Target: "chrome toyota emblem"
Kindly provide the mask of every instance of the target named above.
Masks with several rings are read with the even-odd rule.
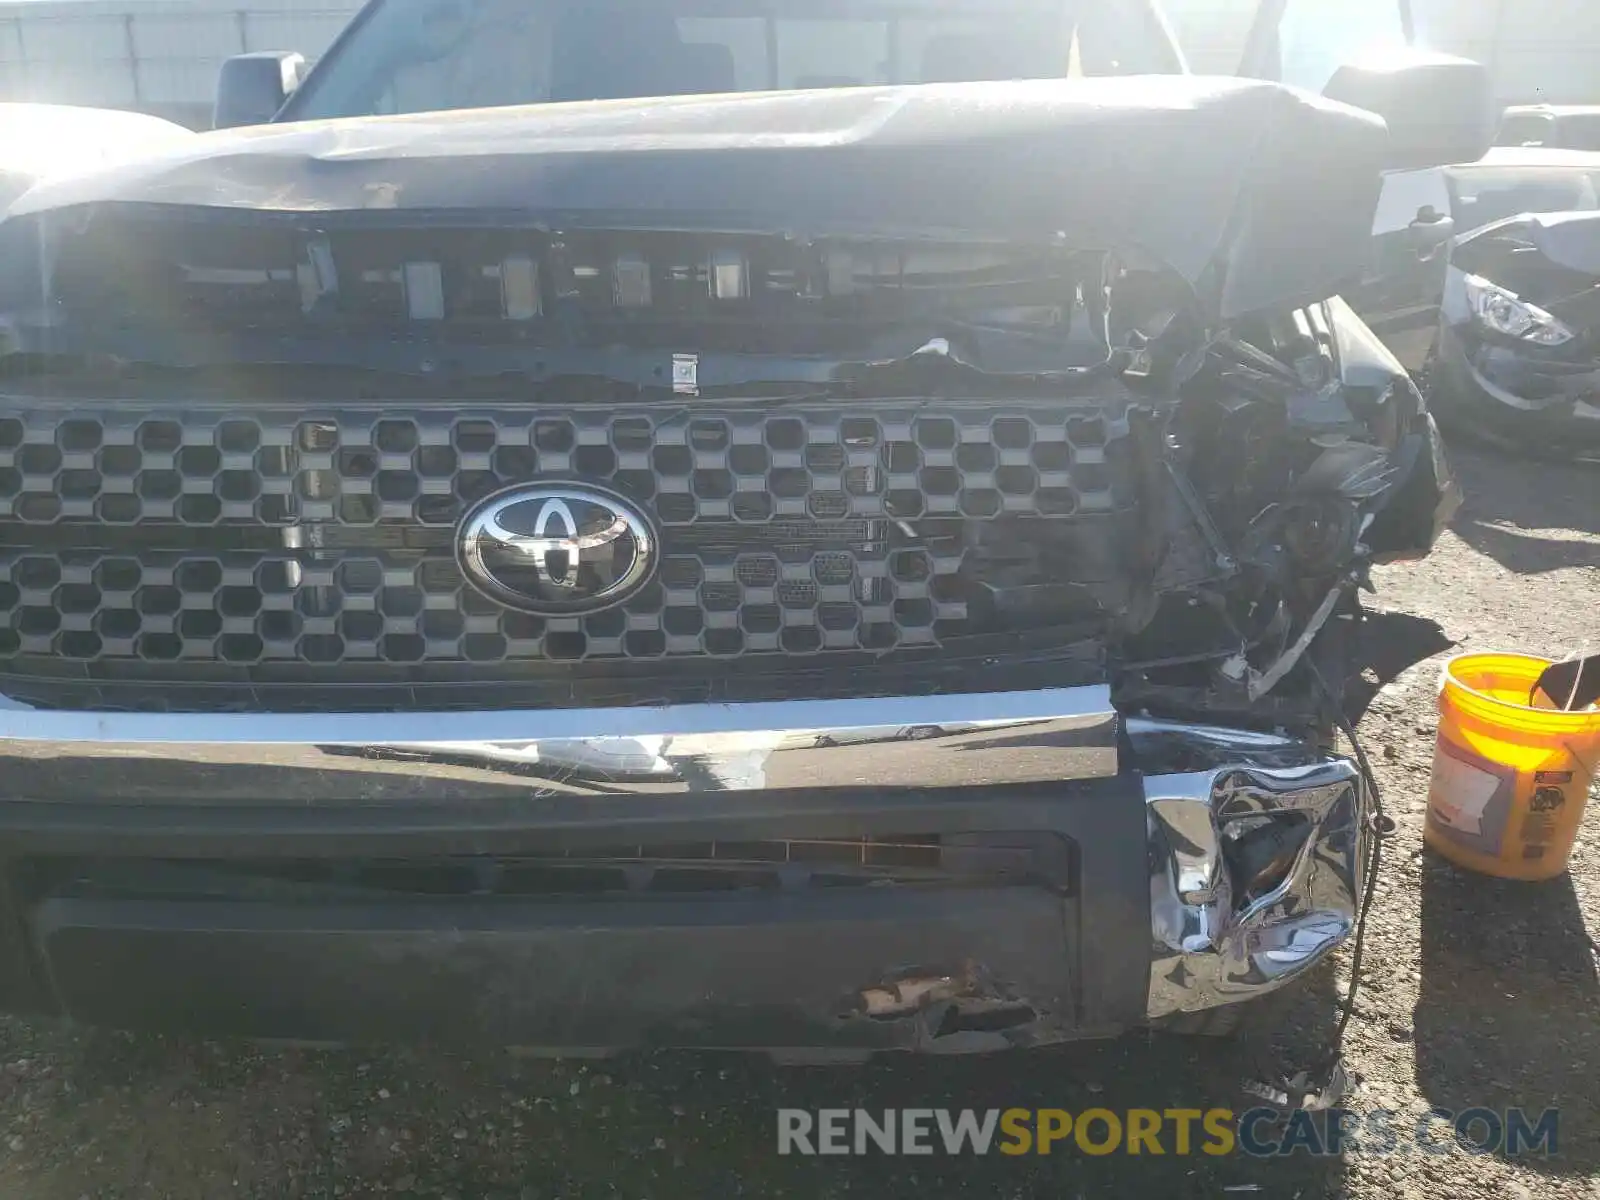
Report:
[[[504,605],[538,616],[569,616],[596,612],[623,602],[647,583],[656,567],[656,538],[647,517],[622,496],[603,488],[580,484],[532,484],[515,486],[488,497],[469,510],[458,527],[457,554],[464,575],[479,591]]]

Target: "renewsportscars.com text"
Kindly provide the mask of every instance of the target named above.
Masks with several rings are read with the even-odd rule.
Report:
[[[1257,1157],[1468,1153],[1550,1157],[1558,1154],[1559,1112],[1549,1108],[1532,1117],[1520,1109],[1465,1108],[1459,1112],[1438,1107],[1417,1115],[1380,1108],[1361,1113],[1343,1109],[1288,1114],[1264,1107],[1237,1112],[1226,1108],[1087,1109],[1076,1112],[1063,1109],[779,1109],[777,1115],[778,1153],[785,1155],[1029,1155],[1068,1154],[1103,1155],[1246,1155]]]

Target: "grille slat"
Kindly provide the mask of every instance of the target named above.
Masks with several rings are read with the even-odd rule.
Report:
[[[932,417],[923,405],[877,403],[871,416],[842,409],[614,410],[371,405],[315,414],[273,405],[248,415],[222,404],[175,412],[125,402],[71,405],[13,401],[0,427],[0,664],[17,673],[46,656],[83,663],[170,663],[176,679],[189,664],[302,665],[315,675],[347,663],[480,665],[830,652],[934,645],[965,632],[971,614],[959,579],[972,548],[965,529],[1004,511],[1068,515],[1126,507],[1104,463],[1118,432],[1084,406],[1012,411],[954,405]],[[453,558],[453,525],[470,504],[507,483],[576,476],[608,484],[632,497],[661,523],[663,560],[657,580],[621,609],[556,622],[512,613],[466,586]]]

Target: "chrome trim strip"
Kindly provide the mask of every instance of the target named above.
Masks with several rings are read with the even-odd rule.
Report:
[[[41,710],[12,705],[0,713],[0,740],[32,740],[147,743],[317,744],[326,745],[469,743],[546,739],[812,732],[822,733],[961,724],[991,727],[1028,722],[1113,717],[1109,686],[1098,685],[1064,689],[906,697],[574,709],[368,713],[151,714]]]
[[[670,794],[798,788],[934,788],[979,787],[1113,777],[1119,772],[1118,720],[1105,685],[1075,688],[919,697],[562,710],[274,714],[138,714],[0,709],[0,798],[224,803],[268,799],[377,803],[423,798],[525,798],[531,794]]]

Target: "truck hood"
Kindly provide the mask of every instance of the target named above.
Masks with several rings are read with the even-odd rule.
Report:
[[[276,126],[200,136],[168,153],[35,189],[11,212],[14,218],[105,204],[255,211],[343,221],[531,220],[552,225],[780,232],[800,237],[846,234],[1039,238],[1147,253],[1184,278],[1209,314],[1220,319],[1331,295],[1366,256],[1386,134],[1381,118],[1271,83],[1187,77],[1129,78],[938,85],[594,102]]]

